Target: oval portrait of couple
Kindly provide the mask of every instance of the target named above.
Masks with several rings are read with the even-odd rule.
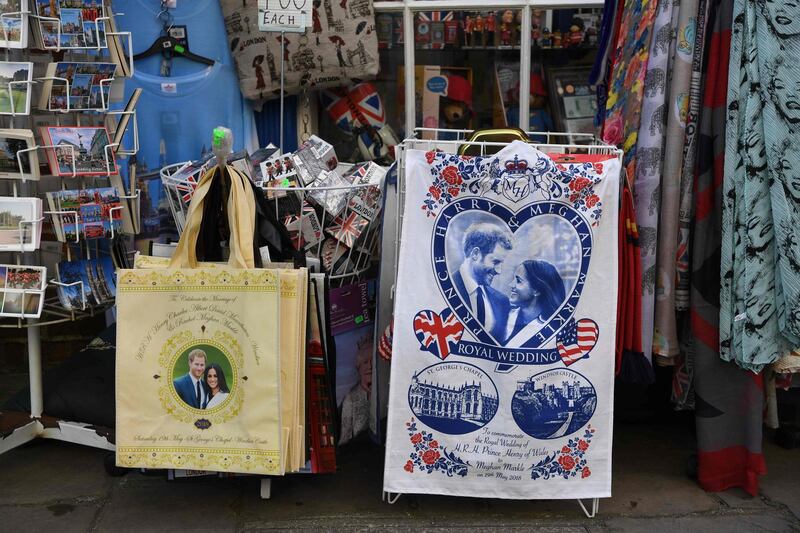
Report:
[[[563,217],[553,214],[543,214],[530,219],[512,232],[505,221],[492,214],[478,211],[470,211],[458,215],[451,220],[446,235],[446,258],[449,275],[460,298],[472,316],[496,341],[498,345],[514,348],[523,346],[559,311],[576,284],[581,269],[581,244],[575,228]]]
[[[178,397],[186,406],[200,410],[211,410],[223,405],[228,398],[235,381],[235,377],[230,359],[222,350],[215,346],[203,343],[199,343],[185,348],[177,357],[172,372],[172,377],[174,390]]]

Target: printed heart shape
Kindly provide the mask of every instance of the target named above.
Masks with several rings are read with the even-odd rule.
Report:
[[[580,212],[569,205],[556,201],[539,201],[530,203],[515,212],[494,200],[473,197],[457,200],[444,207],[435,220],[432,247],[432,263],[440,290],[452,312],[469,332],[481,343],[494,346],[533,349],[542,347],[572,319],[586,281],[593,243],[591,226]],[[520,319],[521,310],[512,317],[510,298],[492,286],[491,281],[483,286],[486,295],[484,300],[492,309],[492,316],[500,326],[488,331],[478,319],[480,308],[473,311],[464,279],[459,270],[458,261],[451,260],[455,250],[464,261],[465,232],[468,225],[485,223],[506,229],[513,237],[518,233],[528,235],[534,228],[523,229],[528,222],[545,220],[538,217],[557,217],[563,220],[557,222],[564,227],[570,226],[574,232],[567,250],[559,252],[560,256],[572,255],[571,285],[563,284],[563,269],[557,273],[562,279],[564,297],[545,324],[535,320]],[[538,259],[538,252],[525,247],[526,242],[515,242],[523,259]],[[511,334],[505,339],[499,338],[510,330]],[[516,320],[513,328],[508,325],[512,318]],[[484,317],[488,314],[484,306]],[[512,293],[518,299],[519,293]],[[522,328],[516,329],[518,323]],[[454,227],[460,228],[451,232]]]
[[[415,334],[420,343],[421,350],[429,352],[442,360],[446,359],[458,344],[463,334],[464,328],[450,309],[446,309],[439,313],[428,310],[420,311],[415,317],[413,323]]]

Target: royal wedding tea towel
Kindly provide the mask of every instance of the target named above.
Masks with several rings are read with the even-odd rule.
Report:
[[[525,499],[610,497],[614,349],[617,296],[617,257],[619,160],[614,156],[560,166],[528,144],[516,140],[493,157],[465,157],[437,152],[407,151],[406,196],[398,278],[384,491]]]

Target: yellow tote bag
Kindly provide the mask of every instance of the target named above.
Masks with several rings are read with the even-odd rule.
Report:
[[[283,458],[280,403],[279,271],[253,268],[254,198],[246,178],[228,166],[231,185],[227,208],[231,233],[229,265],[199,268],[195,251],[205,200],[213,179],[220,177],[218,168],[207,172],[198,185],[187,218],[187,225],[168,267],[144,270],[120,270],[118,281],[118,313],[116,378],[117,445],[116,456],[118,466],[131,467],[196,469],[259,474],[283,474]]]

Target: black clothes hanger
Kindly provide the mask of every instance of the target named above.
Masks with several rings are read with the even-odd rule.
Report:
[[[150,46],[147,50],[134,55],[132,59],[137,60],[159,54],[166,60],[172,59],[174,57],[182,57],[192,61],[210,66],[215,64],[215,60],[192,53],[187,46],[183,44],[169,33],[173,25],[173,16],[166,7],[166,2],[162,0],[161,5],[162,9],[157,17],[162,23],[162,33]]]
[[[188,50],[185,46],[180,44],[178,40],[171,36],[167,35],[161,35],[154,41],[148,49],[133,56],[134,60],[137,60],[158,54],[167,58],[176,57],[182,57],[195,62],[207,65],[214,65],[215,61],[206,57],[195,54]]]

